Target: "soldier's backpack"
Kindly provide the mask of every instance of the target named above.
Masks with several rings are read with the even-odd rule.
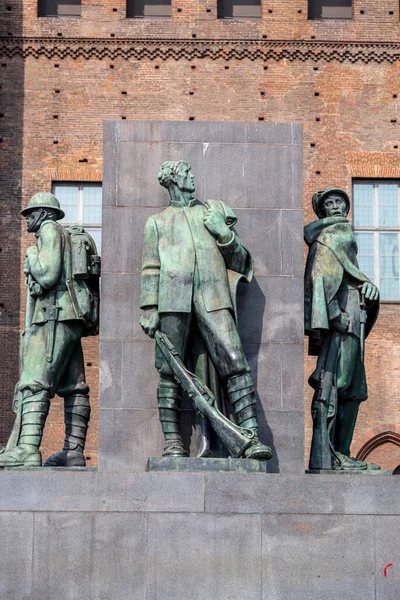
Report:
[[[66,279],[72,279],[73,285],[68,287],[71,297],[72,302],[79,312],[85,319],[86,326],[84,336],[98,335],[99,329],[99,282],[101,270],[101,261],[100,257],[97,253],[96,245],[91,235],[80,225],[72,225],[65,229],[66,237],[66,244],[70,254],[70,258],[68,266],[70,269],[70,276]],[[87,291],[87,294],[80,294],[79,291]]]

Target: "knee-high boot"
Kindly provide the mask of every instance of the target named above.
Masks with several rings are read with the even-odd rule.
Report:
[[[42,438],[44,425],[46,420],[50,404],[49,393],[44,390],[34,394],[30,390],[26,390],[23,394],[22,405],[21,428],[18,445],[11,449],[0,454],[0,467],[41,466],[42,462],[41,454],[39,449]]]
[[[188,453],[184,446],[180,431],[180,424],[181,402],[180,387],[176,384],[174,380],[164,377],[160,377],[157,394],[158,400],[159,417],[165,440],[165,446],[163,456],[188,456]]]
[[[64,466],[71,467],[75,466],[84,467],[86,463],[84,455],[84,451],[89,420],[90,418],[90,411],[89,396],[84,394],[70,394],[64,398],[65,430],[65,438],[63,450],[60,452],[51,456],[44,464],[44,466]]]
[[[249,373],[244,373],[227,379],[227,387],[230,404],[233,408],[236,422],[239,426],[252,430],[255,436],[253,444],[245,451],[245,458],[252,458],[260,460],[268,460],[272,455],[271,449],[267,446],[260,443],[258,439],[258,433],[257,410],[256,406],[257,402],[255,390],[252,378]]]

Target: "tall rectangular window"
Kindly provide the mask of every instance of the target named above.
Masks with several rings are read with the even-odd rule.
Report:
[[[38,0],[38,17],[52,17],[75,16],[81,16],[81,0]]]
[[[65,217],[59,222],[66,227],[73,224],[81,224],[93,238],[96,244],[99,255],[101,251],[101,234],[102,212],[102,184],[100,183],[54,182],[52,186],[52,193],[56,196],[60,203],[61,207],[65,213]]]
[[[308,0],[308,19],[352,19],[352,0]]]
[[[128,18],[162,17],[171,17],[171,0],[127,0],[127,10],[126,14]]]
[[[400,301],[399,255],[400,235],[400,181],[380,181],[353,180],[353,222],[358,248],[358,258],[360,269],[378,286],[382,300],[391,301]]]
[[[217,0],[217,18],[221,19],[225,18],[261,18],[261,0]]]

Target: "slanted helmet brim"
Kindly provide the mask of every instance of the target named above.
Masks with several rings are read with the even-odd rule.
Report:
[[[65,213],[64,212],[61,208],[57,208],[51,205],[48,205],[44,204],[42,205],[38,205],[29,207],[29,206],[24,209],[21,211],[21,215],[25,217],[26,216],[28,215],[33,211],[41,208],[46,209],[50,209],[58,213],[59,217],[57,218],[61,219],[65,217]]]

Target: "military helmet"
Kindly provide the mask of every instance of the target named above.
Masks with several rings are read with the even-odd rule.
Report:
[[[27,207],[20,212],[25,217],[34,210],[42,208],[45,209],[53,209],[57,214],[57,220],[62,219],[65,215],[64,211],[60,208],[60,204],[56,197],[52,194],[48,192],[38,192],[31,198],[29,202]]]
[[[324,190],[316,192],[312,197],[312,208],[319,218],[320,216],[320,209],[324,200],[325,200],[327,196],[336,194],[342,197],[346,204],[348,213],[350,209],[350,200],[348,194],[343,190],[339,188],[331,187]]]

